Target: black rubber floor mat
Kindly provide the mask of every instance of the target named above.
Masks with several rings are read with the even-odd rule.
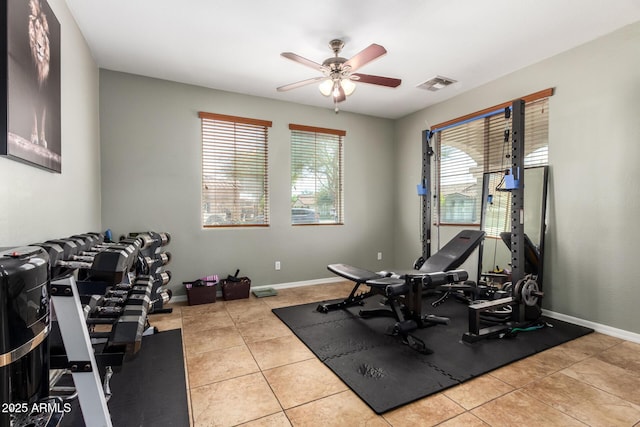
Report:
[[[141,349],[133,359],[124,363],[120,371],[114,374],[110,382],[112,395],[108,405],[113,425],[119,427],[144,427],[169,426],[182,427],[190,425],[188,407],[181,330],[175,329],[143,337]],[[74,401],[71,412],[63,417],[61,426],[81,427],[87,425],[84,420],[78,402]]]
[[[467,306],[451,299],[436,308],[431,307],[431,299],[425,297],[423,312],[451,318],[450,323],[417,330],[414,334],[425,342],[434,354],[424,355],[403,344],[400,338],[388,335],[386,330],[396,322],[393,318],[378,317],[365,319],[358,316],[360,309],[380,308],[380,296],[367,299],[364,307],[357,306],[325,313],[316,312],[317,303],[273,309],[274,313],[308,346],[313,353],[378,414],[385,412],[440,391],[505,365],[592,332],[590,329],[553,319],[541,318],[552,326],[529,332],[521,332],[510,339],[491,339],[472,344],[463,343],[461,339],[468,327]]]

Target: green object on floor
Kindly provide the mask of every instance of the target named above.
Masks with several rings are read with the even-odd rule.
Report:
[[[252,292],[255,296],[259,298],[271,296],[277,296],[277,291],[273,288],[269,287],[267,288],[257,289],[252,291]]]

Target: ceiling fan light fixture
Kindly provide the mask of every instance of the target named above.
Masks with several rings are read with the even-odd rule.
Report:
[[[319,88],[320,91],[322,95],[327,97],[331,95],[333,91],[334,85],[333,81],[330,79],[325,79],[320,83]]]
[[[340,85],[341,85],[345,94],[345,96],[349,96],[354,92],[356,88],[356,84],[351,80],[347,78],[340,81]]]

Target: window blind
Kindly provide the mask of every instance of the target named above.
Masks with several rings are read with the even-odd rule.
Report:
[[[202,122],[202,223],[204,227],[265,226],[269,224],[268,159],[268,132],[271,122],[261,120],[201,112],[199,116]]]
[[[342,224],[344,215],[343,202],[343,138],[346,134],[346,131],[290,124],[291,139],[291,221],[293,225],[306,224]]]
[[[505,141],[505,130],[511,131],[511,118],[505,119],[504,111],[496,111],[495,114],[484,115],[477,119],[470,118],[458,125],[453,124],[436,133],[437,170],[439,183],[440,209],[439,224],[465,224],[472,225],[479,224],[481,217],[482,173],[500,171],[509,168],[511,163],[508,157],[511,150],[511,140]],[[548,97],[526,102],[525,113],[525,153],[524,162],[525,166],[538,166],[548,164]],[[508,197],[509,193],[501,193],[503,197]]]

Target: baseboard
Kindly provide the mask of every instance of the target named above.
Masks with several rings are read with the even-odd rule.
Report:
[[[283,283],[270,285],[252,286],[252,290],[264,289],[265,288],[282,289],[299,287],[323,284],[340,282],[345,280],[344,278],[336,277],[330,277],[332,278],[316,279],[303,281]]]
[[[187,300],[187,295],[185,294],[181,295],[173,295],[170,301],[173,302],[186,302]]]
[[[607,335],[619,338],[636,343],[640,343],[640,334],[593,322],[575,317],[543,309],[542,311],[543,315],[559,320],[590,328],[597,332]]]

